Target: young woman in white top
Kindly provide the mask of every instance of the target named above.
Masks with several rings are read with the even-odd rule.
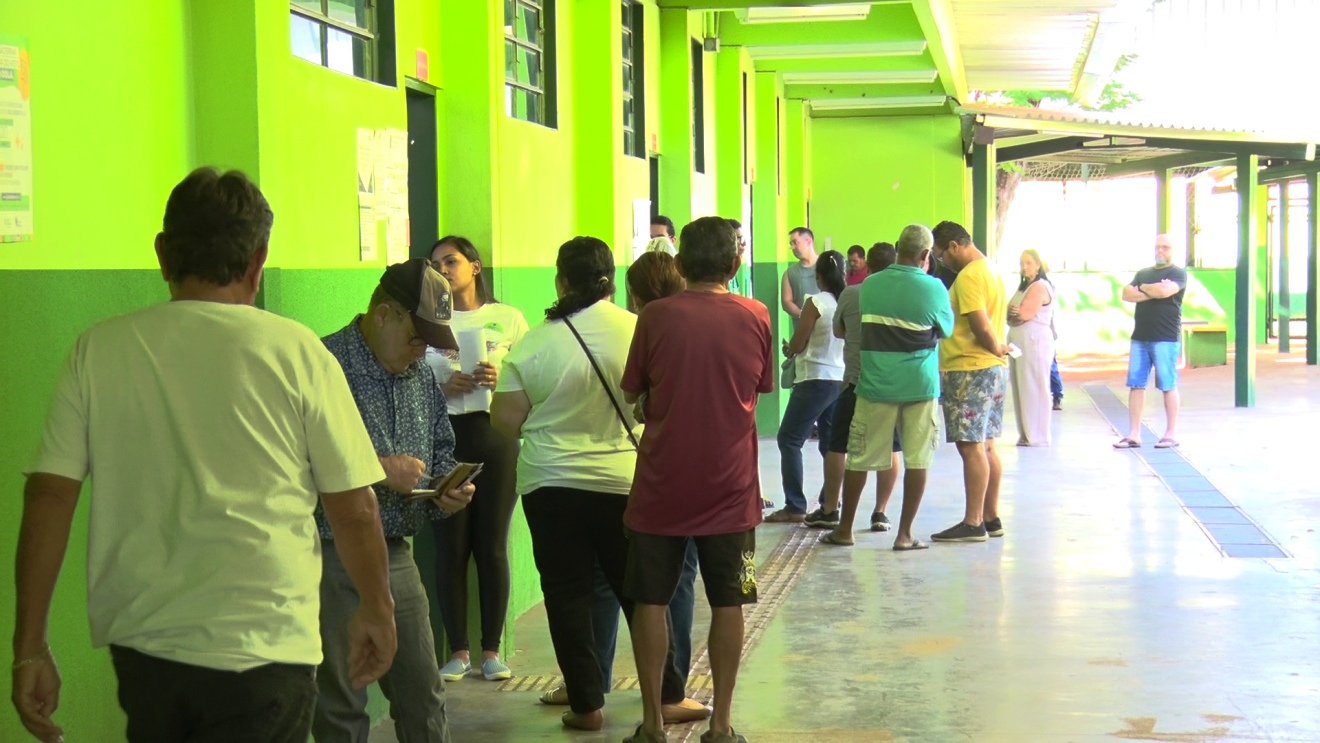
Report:
[[[795,359],[794,384],[778,434],[785,507],[765,517],[768,522],[802,523],[805,519],[807,504],[803,488],[803,467],[802,448],[810,433],[813,422],[818,426],[821,457],[826,455],[836,401],[841,390],[844,372],[843,341],[833,335],[833,319],[839,297],[846,285],[846,261],[839,252],[830,250],[819,255],[815,267],[815,279],[821,291],[806,298],[793,338],[784,344],[784,355]]]
[[[557,302],[546,311],[547,321],[530,332],[507,359],[492,408],[492,423],[507,436],[525,439],[518,462],[518,485],[532,538],[551,635],[571,709],[561,717],[565,727],[601,730],[606,687],[599,664],[593,636],[593,579],[598,564],[629,620],[635,604],[621,595],[629,545],[622,522],[634,473],[641,429],[620,388],[637,317],[609,301],[615,292],[613,254],[603,240],[578,236],[560,247],[556,264]],[[708,708],[685,699],[684,681],[670,662],[666,664],[662,694],[666,717],[675,712],[674,722],[709,717]]]
[[[468,563],[475,558],[478,573],[481,622],[482,675],[489,680],[510,678],[510,669],[499,659],[499,645],[504,628],[510,593],[508,537],[517,496],[515,481],[519,442],[494,431],[489,418],[490,401],[506,354],[527,332],[527,322],[517,309],[497,302],[485,279],[482,262],[473,244],[464,237],[448,236],[436,242],[430,260],[450,284],[454,311],[450,326],[465,352],[483,359],[464,359],[459,352],[429,349],[427,358],[445,395],[456,440],[455,457],[458,462],[485,463],[475,482],[477,493],[470,506],[449,519],[431,522],[436,542],[436,593],[452,658],[440,671],[446,681],[459,681],[472,670],[468,631]]]

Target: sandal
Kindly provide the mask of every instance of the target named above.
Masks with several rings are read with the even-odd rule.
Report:
[[[661,710],[662,720],[666,725],[681,724],[709,719],[713,713],[713,708],[693,699],[686,698],[680,702],[672,704],[662,704]]]
[[[661,736],[656,736],[646,731],[642,725],[638,725],[633,735],[626,737],[622,743],[667,743],[668,740],[667,735],[662,729]]]
[[[854,546],[854,541],[845,541],[842,537],[838,537],[835,533],[832,532],[821,538],[820,542],[827,544],[839,546]]]
[[[916,540],[914,540],[907,545],[899,545],[896,541],[892,548],[894,551],[912,551],[928,549],[928,544]]]
[[[561,684],[554,689],[543,693],[539,698],[540,703],[551,706],[564,706],[570,704],[565,685]]]
[[[1169,437],[1165,437],[1155,444],[1155,449],[1165,449],[1176,448],[1179,446],[1179,442]]]
[[[1113,444],[1113,448],[1118,449],[1141,448],[1142,444],[1141,442],[1124,436],[1118,443]]]

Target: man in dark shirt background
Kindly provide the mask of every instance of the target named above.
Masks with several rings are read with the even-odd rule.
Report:
[[[1179,404],[1177,365],[1181,347],[1181,308],[1186,286],[1186,271],[1172,263],[1173,245],[1168,234],[1156,237],[1156,264],[1139,271],[1130,285],[1123,287],[1122,300],[1135,304],[1135,323],[1132,335],[1127,384],[1129,388],[1129,434],[1115,444],[1115,448],[1136,448],[1141,446],[1141,424],[1145,393],[1152,366],[1156,373],[1156,385],[1163,393],[1167,422],[1165,434],[1155,446],[1159,448],[1176,448],[1175,430]]]

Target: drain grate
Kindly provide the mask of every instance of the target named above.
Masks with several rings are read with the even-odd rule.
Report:
[[[1152,449],[1144,448],[1126,450],[1141,460],[1179,500],[1185,512],[1192,518],[1221,553],[1230,558],[1286,558],[1291,556],[1239,507],[1231,502],[1218,488],[1177,449]],[[1128,408],[1108,386],[1100,383],[1089,383],[1082,386],[1100,412],[1117,432],[1126,432],[1128,424]],[[1157,441],[1159,437],[1148,426],[1142,425],[1142,441]]]

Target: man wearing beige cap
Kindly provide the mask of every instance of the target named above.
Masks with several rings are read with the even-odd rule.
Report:
[[[375,486],[389,559],[399,649],[391,669],[379,681],[390,703],[398,739],[412,742],[449,743],[443,685],[436,658],[427,597],[407,541],[426,521],[447,516],[465,507],[474,493],[471,485],[423,499],[408,498],[414,490],[454,468],[454,436],[444,398],[425,359],[426,348],[457,349],[457,344],[449,326],[452,310],[449,284],[423,257],[388,266],[372,295],[366,313],[357,316],[346,327],[322,340],[340,364],[386,477]],[[329,526],[318,509],[317,518],[324,546],[321,591],[321,634],[326,653],[317,675],[319,694],[312,730],[316,743],[355,743],[366,740],[370,729],[366,691],[353,685],[345,651],[349,642],[345,621],[360,600],[339,556]]]

